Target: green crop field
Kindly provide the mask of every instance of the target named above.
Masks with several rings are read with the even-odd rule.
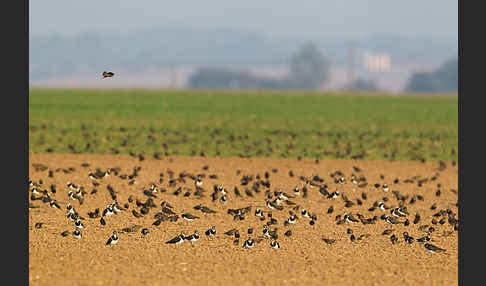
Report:
[[[160,157],[173,155],[267,157],[296,157],[413,160],[457,160],[458,122],[458,97],[453,95],[436,95],[432,96],[404,95],[399,96],[337,93],[332,94],[280,91],[211,91],[187,90],[179,91],[157,90],[89,90],[31,89],[29,97],[29,135],[31,152],[80,153],[129,153]]]

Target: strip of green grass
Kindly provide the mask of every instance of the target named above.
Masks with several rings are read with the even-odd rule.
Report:
[[[305,92],[211,91],[110,90],[60,90],[32,89],[29,96],[30,148],[32,152],[45,152],[49,149],[55,152],[124,153],[132,152],[150,154],[154,152],[170,155],[174,154],[185,155],[198,154],[228,156],[314,157],[349,158],[361,155],[363,159],[430,160],[456,160],[458,125],[458,96],[401,96],[303,93]]]

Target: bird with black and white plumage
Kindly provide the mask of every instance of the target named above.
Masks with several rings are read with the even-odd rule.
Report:
[[[406,215],[398,209],[401,209],[399,208],[394,208],[391,210],[391,214],[395,217],[406,217]]]
[[[226,195],[222,195],[219,200],[222,204],[223,202],[223,204],[227,202],[227,198]]]
[[[119,239],[117,235],[117,231],[113,231],[113,233],[109,238],[106,243],[107,247],[109,245],[113,245],[117,244]]]
[[[205,231],[205,235],[209,237],[213,237],[216,233],[216,229],[215,226],[211,226],[211,228],[209,228],[209,229]]]
[[[304,217],[311,218],[310,214],[307,210],[303,208],[301,211],[301,215]]]
[[[292,198],[295,198],[289,194],[288,194],[284,192],[280,191],[279,193],[278,191],[278,197],[282,200],[286,201]]]
[[[254,215],[261,218],[261,217],[265,217],[264,216],[263,210],[259,207],[256,207],[255,210],[255,211]]]
[[[429,243],[425,243],[424,246],[427,251],[431,253],[442,253],[446,252],[446,250]]]
[[[110,216],[116,213],[114,212],[112,204],[109,204],[109,206],[108,204],[102,213],[102,216]]]
[[[142,228],[141,233],[141,234],[145,236],[149,234],[149,232],[148,228]]]
[[[185,239],[185,235],[182,231],[180,234],[173,238],[168,241],[164,242],[167,244],[180,244],[184,242]]]
[[[124,210],[118,203],[117,201],[116,201],[112,203],[111,206],[114,213],[117,214]]]
[[[270,247],[274,249],[278,249],[280,248],[280,244],[275,240],[271,240],[270,243]]]
[[[194,207],[194,209],[199,210],[204,213],[213,214],[217,212],[213,210],[206,206],[200,205],[198,205]]]
[[[386,215],[387,214],[385,214],[381,216],[381,219],[386,221],[387,223],[392,224],[400,224],[404,222],[399,221],[398,218]]]
[[[184,239],[189,241],[192,245],[199,239],[199,235],[197,230],[195,230],[193,234],[188,236],[185,236]]]
[[[328,198],[338,198],[340,194],[340,193],[339,191],[335,191],[331,193],[328,195]]]
[[[299,196],[300,194],[300,189],[297,187],[299,186],[295,186],[295,188],[293,190],[294,195]]]
[[[283,210],[284,207],[280,205],[278,205],[272,201],[266,200],[266,206],[271,209]]]
[[[382,189],[384,192],[388,192],[389,190],[389,186],[386,184],[384,184],[382,185]]]
[[[82,237],[82,233],[77,229],[72,232],[74,238],[79,239],[83,238]]]
[[[390,209],[390,207],[386,206],[384,202],[378,202],[377,206],[381,209],[380,210],[384,211]]]
[[[51,200],[49,203],[50,207],[58,209],[62,209],[61,208],[57,202],[56,200]]]
[[[183,218],[187,221],[192,221],[196,219],[199,219],[199,217],[191,214],[189,213],[187,213],[183,212],[182,214],[181,212],[181,217]]]
[[[223,185],[224,184],[221,184],[218,186],[218,190],[223,196],[227,194],[227,192]]]
[[[298,218],[297,217],[293,212],[285,222],[284,225],[293,224],[295,224]]]
[[[345,213],[343,216],[343,220],[344,219],[348,222],[359,222],[359,220],[355,218],[352,214]]]
[[[246,240],[245,241],[243,245],[243,248],[252,248],[254,245],[254,240],[250,237]]]
[[[84,225],[79,219],[75,221],[75,227],[78,229],[84,229]]]
[[[407,233],[409,232],[403,232],[404,240],[406,243],[411,244],[414,242],[414,238]]]
[[[422,237],[417,239],[417,242],[420,243],[424,243],[430,241],[431,239],[429,234],[426,234],[426,235]]]

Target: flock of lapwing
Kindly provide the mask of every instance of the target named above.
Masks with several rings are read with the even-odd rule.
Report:
[[[139,219],[150,218],[154,227],[164,223],[173,223],[181,219],[189,222],[200,219],[199,212],[208,215],[223,211],[233,221],[250,220],[254,226],[244,230],[236,228],[220,230],[216,225],[210,225],[200,233],[196,230],[186,233],[182,231],[173,235],[165,244],[176,245],[188,242],[194,247],[201,236],[211,239],[218,235],[232,238],[235,246],[252,248],[263,242],[273,249],[280,249],[279,232],[288,238],[293,235],[293,225],[304,223],[314,226],[320,220],[330,220],[337,224],[346,226],[345,239],[354,243],[371,238],[371,233],[356,234],[352,229],[353,225],[383,225],[383,232],[379,235],[388,236],[390,245],[421,243],[424,250],[433,253],[443,253],[447,251],[440,246],[440,238],[450,235],[460,227],[457,215],[457,203],[439,209],[434,201],[426,202],[421,193],[423,186],[434,187],[435,198],[439,198],[446,190],[458,195],[455,189],[445,190],[440,183],[440,172],[445,169],[444,164],[430,177],[396,178],[385,184],[383,174],[380,182],[370,182],[359,167],[354,166],[351,174],[345,174],[338,170],[324,176],[316,174],[309,177],[296,175],[292,170],[288,170],[288,177],[296,183],[285,189],[273,187],[272,174],[279,171],[276,167],[261,174],[244,174],[239,170],[235,171],[240,180],[230,189],[220,182],[217,175],[207,173],[209,166],[205,165],[200,173],[181,172],[177,174],[169,169],[149,184],[135,191],[133,186],[142,169],[139,165],[127,173],[123,173],[120,167],[90,170],[90,164],[84,163],[80,166],[92,183],[87,186],[69,181],[63,186],[45,185],[42,179],[29,182],[29,208],[50,207],[72,223],[72,229],[63,231],[60,235],[66,237],[71,235],[75,239],[83,239],[83,233],[89,230],[82,221],[89,219],[98,220],[101,226],[107,227],[106,246],[115,246],[120,240],[119,234],[139,231],[144,236],[150,235],[149,228],[137,225],[119,230],[108,229],[106,220],[117,219],[118,213],[127,212]],[[101,189],[106,189],[112,201],[84,214],[77,212],[76,207],[90,201],[89,196],[95,196]],[[199,203],[190,210],[177,211],[178,207],[169,201],[176,196],[196,200],[206,197],[210,205]],[[111,184],[104,182],[108,176],[116,177],[132,189],[126,203],[118,199],[118,192]],[[328,208],[310,210],[306,205],[306,200],[311,192],[332,203]],[[74,168],[52,170],[41,164],[32,164],[35,171],[48,171],[48,176],[53,177],[55,172],[74,173]],[[228,208],[224,205],[230,200],[237,201],[244,197],[250,198],[255,202],[240,208]],[[430,217],[418,212],[411,213],[408,207],[418,203],[431,211]],[[399,189],[406,184],[412,184],[419,190],[414,194],[403,194]],[[323,243],[330,245],[343,238],[325,236],[321,237]],[[377,191],[382,200],[370,201],[368,195]],[[341,190],[347,184],[351,184],[355,190],[352,194]],[[403,225],[407,230],[399,234],[392,228],[396,225]],[[35,222],[35,228],[41,229],[46,222]],[[342,213],[336,213],[335,208],[347,210]],[[367,210],[357,212],[356,206]],[[438,233],[439,228],[444,232]]]

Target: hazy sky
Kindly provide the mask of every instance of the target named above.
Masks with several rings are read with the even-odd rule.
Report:
[[[374,33],[398,33],[404,35],[426,35],[446,39],[458,39],[458,0],[409,0],[405,1],[393,0],[305,0],[301,1],[291,0],[247,0],[243,1],[217,0],[166,1],[162,0],[84,0],[80,1],[60,0],[29,0],[29,26],[31,35],[58,33],[73,34],[85,31],[124,31],[164,24],[230,28],[260,32],[271,37],[289,37],[314,38],[323,36],[345,38],[351,37],[358,38]]]

